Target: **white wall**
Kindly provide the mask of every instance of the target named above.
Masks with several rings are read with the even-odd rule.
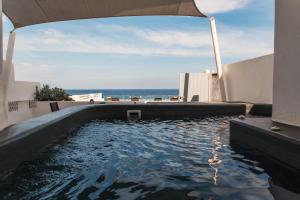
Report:
[[[179,95],[180,97],[184,97],[184,85],[185,77],[185,73],[180,73],[179,84]]]
[[[51,101],[40,101],[38,102],[37,103],[37,107],[32,109],[32,117],[37,117],[42,115],[47,114],[52,112],[50,106]],[[84,102],[66,101],[58,101],[59,108],[62,109],[74,106],[81,105],[86,105],[90,103],[88,102]]]
[[[7,118],[5,114],[6,113],[5,106],[6,104],[4,98],[3,99],[4,94],[4,90],[1,77],[0,78],[0,130],[6,126],[7,122]]]
[[[190,74],[189,87],[190,85],[188,92],[188,101],[209,102],[209,89],[210,74],[202,73],[192,73]]]
[[[13,85],[12,86],[12,90],[9,90],[8,93],[8,98],[9,100],[18,101],[29,100],[33,100],[34,98],[35,88],[40,86],[40,84],[36,82],[35,82],[16,81],[15,81]]]
[[[211,74],[205,73],[190,73],[188,74],[189,78],[188,83],[187,100],[188,102],[192,101],[201,102],[209,102],[210,96],[210,80]],[[179,95],[184,98],[185,83],[185,79],[186,73],[181,73],[180,76],[180,80]]]
[[[0,108],[1,113],[0,114],[0,130],[6,127],[24,120],[32,118],[32,111],[29,107],[29,100],[33,100],[34,96],[35,88],[41,84],[35,82],[15,81],[14,68],[13,64],[9,64],[4,61],[5,67],[9,68],[8,73],[2,75],[7,75],[7,78],[1,77],[0,80],[0,84],[3,84],[3,87],[7,85],[7,89],[1,88],[2,92],[0,97],[0,101],[2,101]],[[18,107],[17,111],[8,111],[8,103],[13,101],[18,103]],[[4,83],[5,81],[9,81],[5,84]]]
[[[221,99],[223,99],[221,89],[220,80],[218,76],[218,74],[214,73],[212,75],[211,73],[210,84],[210,93],[209,97],[210,97],[209,101],[212,102],[220,102],[224,101]]]
[[[29,108],[29,100],[25,100],[27,101],[18,101],[18,109],[15,111],[8,112],[8,123],[4,124],[3,128],[23,121],[46,114],[50,113],[52,112],[50,106],[51,101],[47,101],[37,102],[36,107],[32,108]],[[60,109],[62,109],[74,106],[81,105],[86,105],[90,103],[88,102],[84,102],[64,101],[59,101],[58,104]]]
[[[224,65],[224,74],[226,93],[227,97],[227,101],[238,101],[252,103],[266,103],[271,104],[273,95],[273,54],[268,55],[244,61],[231,64]]]
[[[13,111],[8,113],[8,125],[10,125],[15,124],[28,119],[32,118],[32,112],[30,108],[29,110],[29,101],[19,101],[18,104],[18,109],[17,111]]]
[[[300,0],[276,0],[276,12],[275,35],[275,48],[274,79],[274,89],[273,120],[275,121],[293,125],[300,126],[300,67],[299,63],[300,59]]]
[[[272,54],[235,63],[229,64],[223,66],[223,74],[225,85],[227,101],[232,102],[262,103],[272,104],[273,94],[273,82],[274,56]],[[211,74],[199,73],[190,73],[189,76],[188,101],[190,101],[194,95],[200,95],[200,102],[210,102],[221,101],[220,88],[218,77]],[[180,96],[184,97],[185,72],[180,75]]]
[[[6,119],[1,119],[0,126],[0,130],[6,127],[24,120],[32,118],[32,111],[29,107],[29,100],[33,100],[34,96],[35,88],[40,86],[40,84],[36,82],[15,81],[14,71],[14,67],[13,64],[8,64],[10,63],[3,62],[7,65],[5,66],[10,68],[6,93],[3,105],[3,109],[6,109],[7,114]],[[18,103],[18,107],[17,111],[9,111],[8,108],[8,103],[13,101]],[[5,117],[4,112],[0,115],[4,117]]]

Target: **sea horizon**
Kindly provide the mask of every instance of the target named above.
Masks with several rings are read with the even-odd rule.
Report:
[[[87,94],[98,93],[102,93],[102,97],[105,98],[109,96],[118,98],[123,99],[128,99],[133,96],[137,96],[144,99],[152,99],[158,97],[162,98],[163,99],[168,99],[173,96],[178,96],[179,94],[179,89],[66,89],[66,92],[70,95],[78,95]]]

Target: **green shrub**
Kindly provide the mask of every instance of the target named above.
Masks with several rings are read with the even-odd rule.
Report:
[[[34,95],[35,95],[35,100],[40,101],[70,101],[72,100],[69,96],[64,89],[56,87],[52,88],[50,88],[50,86],[46,84],[47,85],[43,85],[43,87],[39,89],[40,88],[36,87],[36,91]]]

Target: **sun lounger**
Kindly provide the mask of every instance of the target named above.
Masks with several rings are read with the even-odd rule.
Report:
[[[117,98],[113,97],[112,100],[114,102],[118,102],[119,100],[119,98]]]
[[[136,102],[138,102],[140,99],[140,97],[131,97],[131,101]]]
[[[170,101],[179,101],[179,97],[178,96],[174,96],[170,98]]]
[[[106,97],[106,101],[110,101],[117,102],[119,101],[119,98],[108,96],[110,97]]]

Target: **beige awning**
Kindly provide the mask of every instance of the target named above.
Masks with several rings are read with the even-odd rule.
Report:
[[[18,28],[30,25],[52,22],[80,19],[101,18],[109,17],[132,16],[163,15],[195,16],[205,17],[197,8],[194,0],[3,0],[3,11],[13,23],[15,28]]]

